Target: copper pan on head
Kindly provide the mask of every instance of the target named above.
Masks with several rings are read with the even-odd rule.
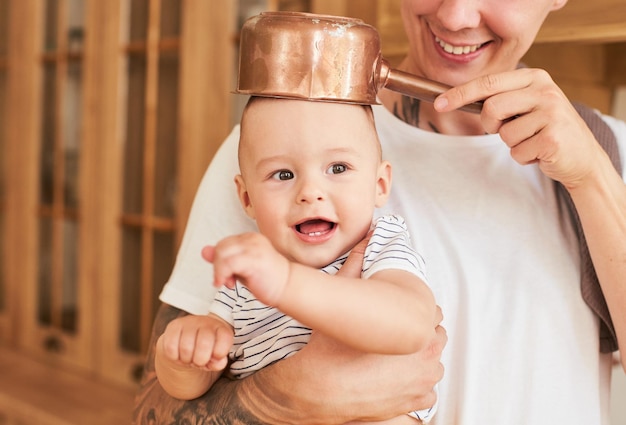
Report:
[[[235,92],[252,95],[363,104],[377,104],[377,92],[384,87],[408,96],[430,102],[450,86],[392,69],[381,54],[379,34],[375,28],[358,19],[297,12],[264,12],[247,20],[241,30],[238,86]],[[479,102],[464,106],[465,111],[480,113],[483,104]]]

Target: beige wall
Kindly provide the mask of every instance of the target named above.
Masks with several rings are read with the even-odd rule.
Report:
[[[620,59],[626,56],[626,42],[605,44],[573,42],[557,43],[537,44],[533,46],[523,60],[526,65],[532,67],[540,67],[549,71],[552,77],[572,101],[580,101],[596,108],[605,113],[611,113],[615,89],[621,85],[626,85],[626,60]]]

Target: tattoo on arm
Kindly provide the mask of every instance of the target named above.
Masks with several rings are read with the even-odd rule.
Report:
[[[172,398],[159,385],[154,366],[155,347],[157,339],[163,332],[170,321],[188,313],[168,305],[163,304],[158,311],[153,328],[149,351],[147,355],[144,372],[139,391],[135,399],[133,415],[133,425],[225,425],[229,424],[238,425],[267,425],[256,418],[242,403],[237,393],[238,383],[222,377],[208,393],[195,400],[185,401]]]

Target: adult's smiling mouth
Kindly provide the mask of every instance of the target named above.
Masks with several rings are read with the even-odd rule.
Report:
[[[475,44],[471,45],[453,45],[444,41],[438,37],[435,36],[435,40],[443,50],[447,53],[454,55],[462,55],[472,53],[476,51],[488,43]]]
[[[336,228],[336,223],[327,220],[321,219],[310,219],[295,225],[295,229],[299,234],[304,235],[310,237],[317,237],[329,234]]]

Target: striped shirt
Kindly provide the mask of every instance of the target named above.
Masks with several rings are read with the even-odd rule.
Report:
[[[218,315],[233,326],[235,337],[229,356],[231,361],[229,373],[232,377],[243,378],[275,362],[292,355],[304,346],[310,338],[311,330],[292,318],[285,315],[277,309],[266,305],[257,300],[245,286],[238,282],[233,290],[223,286],[217,294],[211,312]],[[382,269],[400,269],[413,273],[426,282],[424,260],[411,246],[409,234],[404,219],[398,216],[388,215],[375,220],[372,225],[374,230],[365,252],[362,273],[364,280]],[[341,267],[349,254],[346,254],[322,269],[324,273],[335,274]]]

